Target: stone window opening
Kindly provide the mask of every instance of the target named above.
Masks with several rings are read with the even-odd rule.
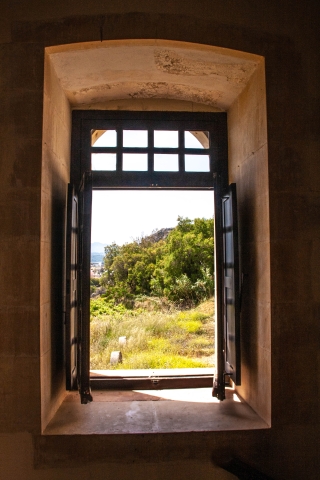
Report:
[[[245,272],[250,268],[246,298],[242,299],[245,310],[241,329],[247,334],[242,335],[242,382],[236,391],[269,426],[271,422],[270,248],[269,221],[265,70],[263,57],[247,53],[213,46],[163,40],[120,40],[49,47],[45,49],[44,109],[41,211],[41,273],[40,292],[41,304],[40,317],[41,347],[41,431],[51,434],[54,430],[52,421],[57,411],[65,408],[66,391],[63,365],[61,323],[58,308],[60,303],[58,291],[61,286],[63,268],[59,263],[63,249],[62,233],[65,220],[65,202],[67,185],[70,180],[70,152],[72,112],[81,108],[89,111],[93,108],[108,111],[168,111],[203,112],[214,111],[227,112],[228,124],[228,183],[237,182],[239,203],[240,229],[239,243]],[[178,72],[163,68],[161,59],[173,56],[185,67]],[[206,430],[230,428],[209,423],[202,427]],[[83,418],[79,425],[79,434],[88,432]],[[103,433],[111,433],[110,427],[106,425]],[[176,424],[169,431],[180,431]],[[187,429],[198,429],[197,425],[190,425]],[[129,426],[124,421],[123,434]],[[68,433],[66,423],[61,433]],[[142,72],[146,81],[141,84]],[[238,428],[249,428],[239,423]]]

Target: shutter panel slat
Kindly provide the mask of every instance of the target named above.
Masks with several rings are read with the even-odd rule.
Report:
[[[80,297],[78,313],[78,338],[78,367],[77,372],[78,386],[81,399],[81,403],[85,404],[92,401],[92,397],[90,389],[90,267],[91,245],[91,222],[92,200],[92,176],[90,172],[84,174],[82,183],[79,190],[79,275],[78,277],[79,281],[78,286]]]
[[[241,379],[240,354],[240,321],[239,268],[238,235],[236,192],[236,184],[231,184],[226,192],[221,193],[218,181],[215,190],[215,258],[216,288],[216,373],[214,382],[213,395],[222,401],[225,397],[225,376],[229,374],[235,385],[240,385]]]
[[[224,268],[224,332],[225,354],[225,373],[231,376],[231,378],[236,385],[240,385],[241,380],[240,357],[240,309],[239,301],[240,297],[239,286],[239,268],[238,235],[237,206],[236,197],[236,185],[232,183],[222,197],[222,229],[224,253],[223,270]]]
[[[67,209],[67,225],[66,248],[66,272],[65,295],[65,301],[66,317],[65,321],[66,329],[65,339],[66,351],[66,389],[72,390],[77,388],[77,341],[78,319],[78,197],[75,193],[73,186],[68,184]]]

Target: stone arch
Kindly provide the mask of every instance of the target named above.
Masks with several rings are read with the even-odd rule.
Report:
[[[262,59],[258,56],[211,46],[163,40],[120,40],[114,41],[95,42],[88,44],[78,44],[61,47],[53,47],[46,49],[61,86],[73,108],[105,108],[109,102],[116,100],[147,99],[156,99],[175,100],[202,104],[217,110],[227,110],[244,89]]]

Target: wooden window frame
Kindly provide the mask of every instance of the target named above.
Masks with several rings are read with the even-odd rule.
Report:
[[[71,169],[69,195],[69,204],[78,207],[78,213],[69,208],[67,223],[74,226],[68,229],[66,262],[67,266],[66,291],[66,345],[67,389],[79,389],[82,404],[92,401],[91,388],[150,388],[154,389],[208,386],[214,384],[213,395],[222,400],[226,397],[224,392],[227,375],[232,377],[236,385],[240,384],[239,313],[239,273],[226,265],[225,257],[226,245],[231,244],[234,251],[233,262],[238,262],[237,237],[233,237],[233,227],[236,221],[235,187],[228,191],[228,178],[227,113],[151,112],[86,111],[73,111]],[[216,301],[217,371],[215,378],[202,376],[167,377],[155,380],[144,378],[111,379],[105,378],[90,378],[89,370],[90,356],[90,313],[90,279],[91,207],[92,189],[203,190],[214,190],[215,206],[215,247]],[[146,153],[148,157],[148,170],[144,172],[133,172],[123,171],[121,167],[121,157],[124,152],[133,153]],[[152,157],[154,153],[172,153],[174,149],[179,159],[179,171],[173,172],[153,171]],[[185,172],[183,168],[183,156],[190,153],[210,155],[210,172]],[[177,130],[179,134],[179,146],[175,149],[153,148],[153,130]],[[123,147],[120,130],[148,130],[148,148],[133,148]],[[210,140],[209,149],[202,150],[184,148],[183,131],[208,131]],[[117,158],[116,171],[91,171],[91,155],[93,153],[115,153]],[[107,129],[117,130],[118,134],[117,147],[95,147],[91,145],[91,131]],[[228,326],[227,287],[230,282],[230,275],[233,279],[233,287],[229,301],[236,316],[236,326],[230,330]],[[228,338],[232,341],[236,330],[237,336],[237,346],[232,344],[232,363],[236,362],[236,368],[228,362]],[[232,225],[225,223],[226,213],[223,205],[231,205],[233,209],[230,215]],[[72,247],[77,244],[77,265],[72,263]],[[76,272],[78,293],[74,294],[70,285],[74,285]],[[79,221],[76,226],[74,220],[78,215]],[[75,241],[75,231],[79,233]]]

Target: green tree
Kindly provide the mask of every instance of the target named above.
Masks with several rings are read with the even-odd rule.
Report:
[[[159,260],[155,269],[152,282],[152,287],[157,294],[162,291],[165,296],[174,300],[192,300],[197,301],[213,294],[214,282],[213,283],[214,265],[214,240],[213,236],[214,226],[213,219],[202,219],[198,218],[193,221],[187,218],[178,217],[178,226],[170,232],[165,245],[163,255]]]
[[[171,231],[166,239],[155,241],[153,236],[143,237],[120,247],[114,243],[104,248],[106,253],[104,260],[105,272],[99,283],[107,287],[106,296],[120,302],[126,297],[131,298],[136,295],[148,295],[165,296],[175,301],[194,303],[213,294],[214,251],[213,228],[213,220],[199,219],[192,220],[178,216],[178,226]]]

